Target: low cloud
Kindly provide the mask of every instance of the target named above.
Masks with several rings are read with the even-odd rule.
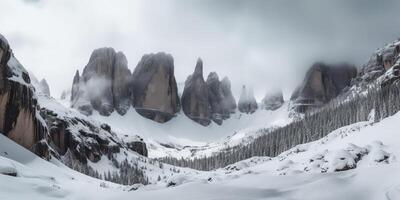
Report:
[[[1,4],[0,21],[1,33],[7,37],[16,55],[23,65],[38,77],[47,79],[56,98],[65,89],[69,89],[76,69],[82,70],[88,61],[93,49],[108,46],[123,51],[127,57],[129,67],[132,71],[144,53],[163,51],[173,54],[175,62],[175,71],[178,82],[184,82],[187,76],[193,72],[197,57],[201,57],[204,62],[205,77],[210,71],[216,71],[220,77],[227,76],[231,79],[233,92],[238,98],[242,84],[252,86],[259,101],[269,91],[275,88],[283,88],[287,98],[293,89],[302,79],[307,68],[315,61],[340,62],[345,61],[359,65],[366,61],[375,49],[397,38],[400,34],[398,15],[400,8],[400,2],[389,0],[382,1],[346,0],[329,1],[325,0],[310,0],[296,1],[280,0],[264,1],[260,0],[248,1],[228,0],[214,1],[174,1],[152,0],[142,1],[120,0],[113,1],[101,0],[94,1],[82,0],[54,1],[50,0],[30,1],[2,0]],[[98,12],[104,10],[108,12]]]

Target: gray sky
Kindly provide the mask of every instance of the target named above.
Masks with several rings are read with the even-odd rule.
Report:
[[[1,0],[0,5],[0,31],[9,41],[16,56],[25,67],[39,78],[47,78],[54,97],[59,97],[62,90],[70,88],[75,69],[82,70],[87,63],[92,50],[99,47],[109,46],[124,52],[128,59],[129,68],[133,70],[143,54],[153,52],[164,51],[172,54],[175,60],[175,74],[178,82],[184,82],[187,76],[193,72],[197,57],[202,57],[204,64],[205,75],[214,70],[221,76],[229,75],[236,97],[242,84],[252,85],[259,100],[269,90],[278,87],[284,88],[286,98],[295,86],[301,81],[306,69],[315,61],[339,62],[344,61],[360,64],[365,62],[375,49],[398,38],[400,34],[400,1],[336,0],[295,1],[283,0],[269,1],[255,0],[251,1],[225,0],[213,1],[209,0],[197,1],[186,0],[178,1],[161,0],[157,1],[107,0],[24,0]]]

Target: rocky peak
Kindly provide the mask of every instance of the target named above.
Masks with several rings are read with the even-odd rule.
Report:
[[[243,85],[240,97],[238,104],[239,111],[243,113],[251,114],[255,112],[258,108],[258,105],[256,100],[254,96],[254,92],[253,92],[252,88],[248,88],[244,85]]]
[[[203,63],[200,57],[197,61],[194,73],[188,77],[185,82],[185,86],[184,90],[182,94],[182,105],[183,111],[187,117],[200,124],[207,127],[211,122],[211,109],[209,103],[209,97],[207,84],[204,80],[203,75]]]
[[[42,93],[48,96],[50,96],[50,89],[48,84],[46,80],[44,79],[42,79],[39,83],[41,90]]]
[[[229,118],[231,113],[235,111],[236,103],[231,92],[229,79],[225,77],[225,81],[224,85],[220,80],[216,72],[211,72],[208,76],[206,83],[207,83],[209,98],[209,102],[211,110],[211,117],[214,122],[220,125],[222,124],[223,120]]]
[[[76,108],[85,114],[90,115],[93,109],[98,111],[102,115],[108,116],[115,110],[121,114],[125,114],[130,105],[130,97],[129,88],[130,72],[127,66],[127,62],[126,58],[122,52],[117,52],[112,48],[100,48],[93,51],[88,63],[85,67],[80,78],[78,71],[76,72],[73,83],[73,87],[71,93],[72,106]]]
[[[292,95],[291,99],[294,103],[294,107],[296,111],[300,112],[304,112],[311,108],[321,106],[337,96],[345,88],[350,85],[352,79],[357,76],[357,70],[354,66],[346,64],[333,65],[329,65],[322,63],[315,63],[308,71],[302,84],[296,90]]]
[[[232,93],[231,88],[231,83],[228,77],[224,77],[221,82],[221,87],[224,98],[224,107],[231,113],[235,113],[235,111],[237,107],[236,101]]]
[[[162,52],[154,54],[148,54],[144,55],[136,67],[133,73],[131,86],[133,99],[133,105],[139,114],[149,119],[162,123],[166,122],[173,118],[180,109],[180,103],[177,86],[174,74],[174,64],[173,57],[169,54],[168,54]]]
[[[204,78],[203,77],[203,62],[201,58],[198,58],[197,63],[196,61],[195,72],[194,70],[193,76],[200,77]]]
[[[79,87],[80,79],[79,70],[77,70],[74,76],[73,81],[71,92],[71,101],[76,100],[79,92]]]
[[[261,105],[262,109],[269,110],[275,110],[281,107],[283,104],[284,103],[283,94],[281,90],[273,92],[270,93],[267,93],[263,99]]]

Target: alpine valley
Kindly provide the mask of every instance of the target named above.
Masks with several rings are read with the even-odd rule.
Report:
[[[13,44],[0,34],[0,199],[159,199],[210,200],[221,199],[240,200],[276,199],[309,200],[332,199],[389,200],[400,199],[400,138],[398,129],[400,120],[400,40],[393,41],[372,52],[368,61],[361,65],[345,63],[332,63],[316,61],[304,74],[303,81],[288,95],[280,88],[266,89],[264,98],[258,100],[252,87],[233,80],[221,73],[211,72],[206,75],[207,60],[200,58],[190,66],[192,73],[184,80],[177,80],[173,54],[165,52],[156,52],[143,55],[140,60],[128,60],[125,53],[111,47],[99,47],[86,56],[87,63],[70,78],[72,84],[63,91],[61,97],[53,96],[48,81],[36,77],[28,67],[30,63],[19,63],[19,56],[13,53]],[[239,85],[241,89],[239,94],[232,87]],[[131,70],[132,63],[137,63],[135,67]]]

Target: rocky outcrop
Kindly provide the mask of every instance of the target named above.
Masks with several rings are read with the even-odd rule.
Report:
[[[138,136],[133,136],[125,135],[125,137],[123,139],[124,143],[128,146],[127,147],[133,151],[137,152],[139,154],[147,157],[148,155],[148,150],[146,145],[142,138],[141,138]]]
[[[261,108],[267,110],[271,110],[273,111],[278,109],[282,106],[284,102],[283,95],[282,91],[275,91],[277,92],[268,93],[266,94],[261,103]]]
[[[218,76],[216,72],[211,72],[208,76],[206,83],[208,88],[209,101],[209,105],[211,109],[211,119],[220,126],[224,120],[230,117],[230,114],[235,111],[236,107],[236,103],[231,92],[229,79],[224,78],[224,83],[220,82]]]
[[[131,71],[127,68],[128,64],[127,60],[125,56],[122,52],[118,52],[115,56],[114,69],[112,81],[112,87],[114,107],[117,112],[122,115],[126,114],[126,113],[129,108],[131,104],[131,99],[130,101],[131,96],[129,82],[130,84],[131,76]]]
[[[254,113],[258,108],[258,105],[256,100],[254,96],[253,90],[250,88],[246,88],[246,86],[243,86],[238,104],[238,108],[240,112],[250,114]]]
[[[38,106],[34,93],[34,87],[33,87],[28,73],[13,55],[8,43],[4,37],[0,35],[0,132],[22,146],[34,152],[43,158],[49,159],[49,152],[47,146],[47,131],[46,126],[41,122],[43,121],[37,113]]]
[[[211,121],[211,109],[209,103],[209,94],[207,85],[203,77],[203,63],[200,57],[197,61],[194,73],[187,78],[181,100],[182,102],[182,107],[183,111],[187,117],[196,122],[204,126],[210,125]]]
[[[339,95],[340,92],[348,86],[349,86],[353,78],[357,77],[357,70],[354,66],[346,64],[334,65],[329,65],[322,63],[315,63],[309,70],[306,74],[305,78],[303,82],[300,87],[298,87],[292,95],[291,99],[293,103],[293,107],[296,111],[301,112],[305,112],[311,108],[318,107],[323,105],[328,102],[332,99]]]
[[[122,115],[125,114],[130,105],[129,81],[130,77],[130,72],[127,66],[127,61],[122,52],[115,52],[115,50],[111,48],[101,48],[93,51],[88,63],[84,69],[80,77],[78,70],[74,77],[74,79],[71,94],[72,107],[76,108],[86,115],[90,115],[93,109],[98,111],[101,115],[108,116],[115,110]]]
[[[42,79],[39,83],[41,90],[42,93],[48,96],[50,96],[50,89],[48,84],[46,80],[44,79]]]
[[[144,55],[136,67],[133,73],[131,86],[133,99],[133,106],[139,114],[149,119],[162,123],[166,122],[173,118],[180,109],[180,99],[179,101],[177,86],[174,74],[174,62],[171,55],[163,53],[158,53],[156,54],[150,54]]]
[[[396,61],[398,61],[399,57],[400,49],[400,41],[396,41],[390,44],[389,44],[384,47],[377,50],[370,58],[366,64],[362,65],[360,72],[360,76],[357,78],[357,82],[363,84],[367,84],[375,80],[382,75],[387,71],[394,66],[397,66]]]
[[[115,154],[120,153],[122,149],[130,149],[144,156],[147,156],[147,150],[146,145],[140,137],[135,136],[137,143],[131,144],[126,143],[117,137],[109,125],[95,122],[83,115],[73,112],[59,104],[52,99],[46,99],[42,102],[52,102],[53,106],[48,107],[44,104],[40,110],[40,114],[43,118],[49,130],[49,134],[51,139],[50,146],[56,151],[55,156],[63,156],[68,152],[70,152],[76,160],[85,165],[89,159],[92,162],[98,162],[101,158],[104,155],[110,158]],[[39,102],[48,97],[41,96]]]
[[[232,93],[231,88],[231,83],[228,77],[224,77],[221,82],[221,86],[222,92],[224,99],[223,103],[225,108],[231,113],[235,113],[237,106],[236,101]]]

